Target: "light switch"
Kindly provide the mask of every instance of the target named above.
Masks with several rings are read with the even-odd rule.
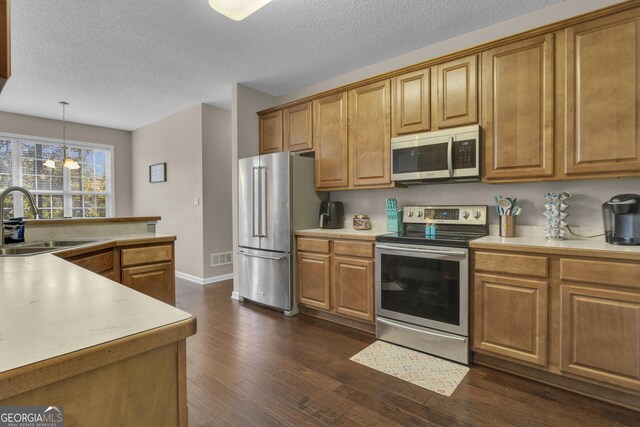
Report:
[[[200,201],[199,197],[195,196],[197,197],[194,197],[193,204],[195,206],[199,206],[200,202]]]

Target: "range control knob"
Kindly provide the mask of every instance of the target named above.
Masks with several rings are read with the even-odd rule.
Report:
[[[472,213],[472,217],[475,219],[479,219],[481,215],[481,212],[477,210],[474,210]]]
[[[418,217],[422,217],[423,216],[423,212],[422,211],[418,211],[417,214]]]
[[[407,212],[407,216],[409,217],[413,217],[414,213],[414,212],[410,210]]]
[[[469,217],[469,212],[465,210],[465,211],[462,212],[462,216],[465,220],[466,219]]]

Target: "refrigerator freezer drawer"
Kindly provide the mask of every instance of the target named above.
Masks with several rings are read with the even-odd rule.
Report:
[[[291,275],[291,254],[268,252],[245,248],[240,248],[238,255],[239,266],[238,267],[239,295],[252,301],[286,311],[292,310],[292,303],[293,293]]]

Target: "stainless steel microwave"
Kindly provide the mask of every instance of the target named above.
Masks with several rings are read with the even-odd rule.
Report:
[[[422,183],[430,181],[480,181],[480,129],[479,125],[467,126],[396,137],[391,139],[391,177],[393,181],[409,183]]]

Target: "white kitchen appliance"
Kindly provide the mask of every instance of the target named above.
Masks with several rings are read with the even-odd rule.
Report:
[[[237,269],[238,275],[238,293],[243,298],[284,311],[288,315],[298,314],[294,283],[294,254],[295,248],[293,230],[318,227],[318,214],[321,201],[326,198],[326,193],[316,193],[314,185],[314,159],[303,157],[292,153],[284,152],[243,159],[239,160],[238,177],[238,240],[239,244]]]

